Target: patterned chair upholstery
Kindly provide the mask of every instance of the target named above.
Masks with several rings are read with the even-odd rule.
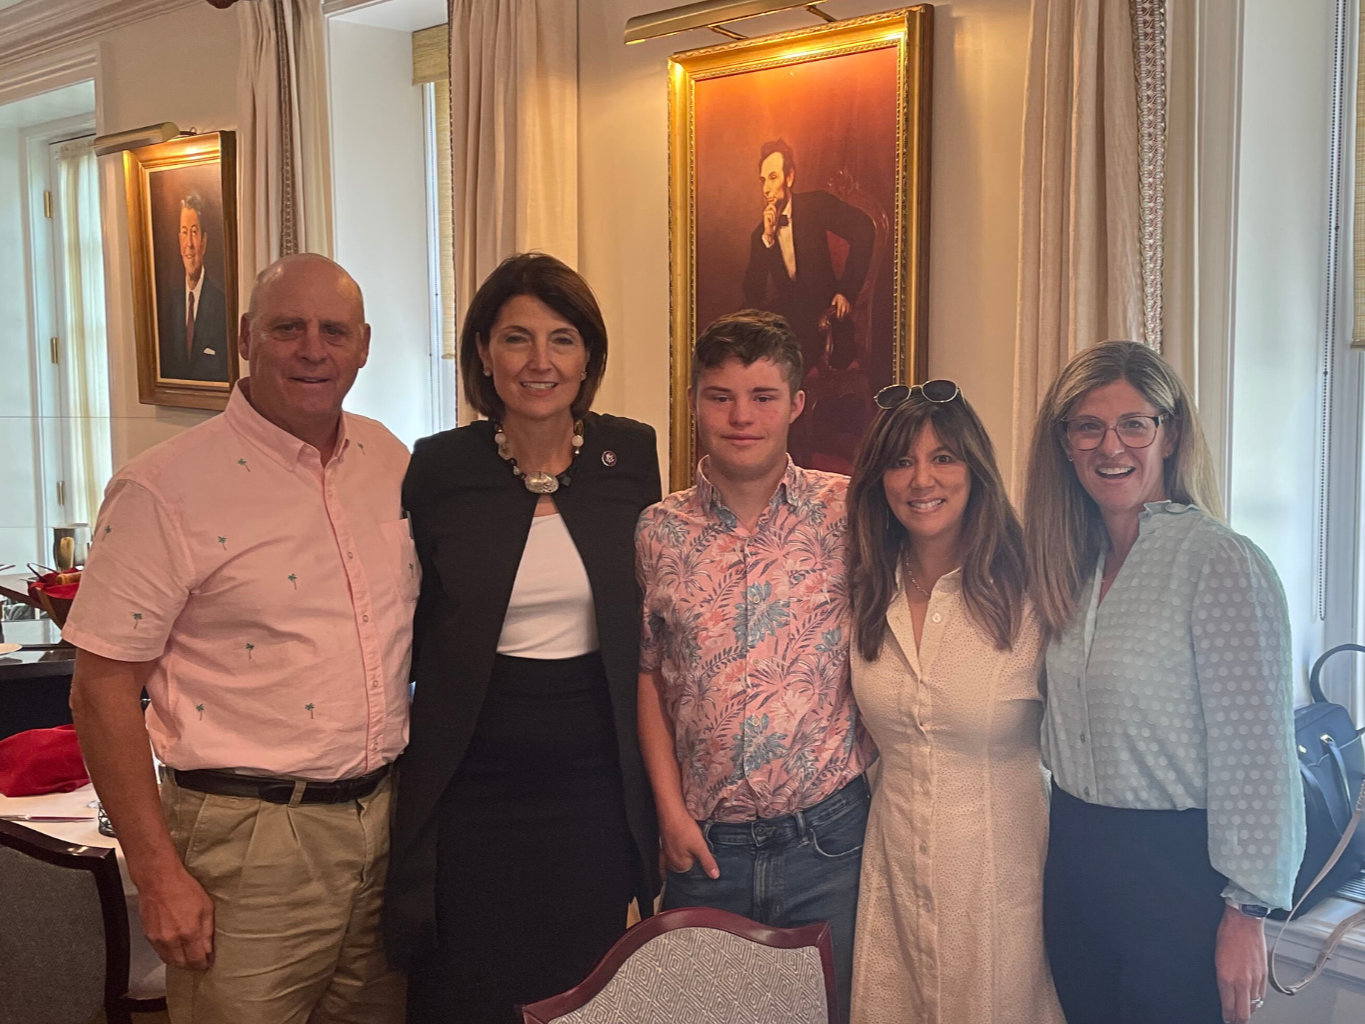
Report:
[[[822,923],[798,929],[774,929],[720,910],[685,908],[656,915],[629,930],[582,984],[562,995],[523,1008],[525,1024],[825,1024],[836,1021],[831,947],[828,926]]]
[[[127,986],[129,951],[127,909],[114,850],[68,844],[19,825],[0,820],[0,1024],[88,1024],[102,1009],[109,1024],[127,1024],[131,1019],[123,996]]]

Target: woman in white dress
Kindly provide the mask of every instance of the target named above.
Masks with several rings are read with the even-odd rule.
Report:
[[[852,1005],[852,1024],[1064,1024],[1042,947],[1042,878],[1047,842],[1047,813],[1039,749],[1042,702],[1038,675],[1039,631],[1024,601],[1025,575],[1021,527],[1004,490],[991,443],[979,419],[951,381],[931,381],[921,386],[892,385],[876,396],[881,410],[862,443],[849,489],[849,569],[853,615],[852,684],[862,715],[881,752],[881,766],[866,834],[856,937]]]

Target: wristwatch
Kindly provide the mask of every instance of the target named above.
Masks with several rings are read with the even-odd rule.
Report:
[[[1270,909],[1266,906],[1258,904],[1247,904],[1235,903],[1229,900],[1228,905],[1234,907],[1239,910],[1243,915],[1254,918],[1263,919],[1267,917]]]

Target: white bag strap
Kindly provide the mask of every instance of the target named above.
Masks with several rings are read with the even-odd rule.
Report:
[[[1334,851],[1310,886],[1304,892],[1281,927],[1271,948],[1268,959],[1269,979],[1274,988],[1285,995],[1294,996],[1319,976],[1337,946],[1346,933],[1358,924],[1365,922],[1365,908],[1341,921],[1330,934],[1324,946],[1320,951],[1312,970],[1306,977],[1297,983],[1287,986],[1279,981],[1276,972],[1276,950],[1295,915],[1308,897],[1338,862],[1365,815],[1365,784],[1363,784],[1352,816]]]

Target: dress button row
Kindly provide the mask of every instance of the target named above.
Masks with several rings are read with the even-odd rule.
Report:
[[[941,613],[935,612],[931,617],[932,622],[936,623],[940,623],[942,621],[942,617]]]

